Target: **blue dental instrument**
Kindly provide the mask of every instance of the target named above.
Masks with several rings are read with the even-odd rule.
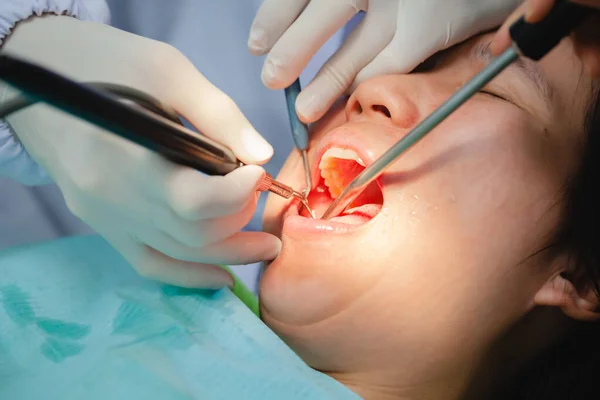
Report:
[[[301,122],[298,117],[295,107],[297,97],[301,90],[300,82],[298,77],[294,83],[285,89],[285,95],[292,136],[296,147],[301,153],[302,157],[306,183],[306,187],[303,192],[305,199],[312,188],[312,183],[310,167],[308,160],[307,152],[309,143],[308,129],[307,125]],[[310,213],[312,218],[316,218],[311,209]]]

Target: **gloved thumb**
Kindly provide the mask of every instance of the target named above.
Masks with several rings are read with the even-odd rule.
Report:
[[[397,5],[390,3],[381,2],[369,4],[369,9],[364,18],[348,36],[341,47],[323,66],[310,84],[305,87],[297,98],[296,109],[299,116],[303,122],[310,123],[315,121],[323,116],[334,102],[338,99],[351,84],[358,72],[366,65],[381,51],[386,47],[393,37],[395,30],[395,17],[397,9]]]
[[[172,72],[174,82],[171,82],[167,101],[182,115],[203,134],[231,148],[238,158],[246,164],[264,164],[273,156],[273,148],[254,128],[231,98],[217,88],[198,72],[188,59],[182,56],[176,72]]]
[[[358,73],[352,86],[351,91],[355,90],[359,84],[373,77],[391,74],[399,74],[408,73],[426,59],[433,52],[431,43],[419,43],[419,46],[411,46],[392,41],[388,46]]]

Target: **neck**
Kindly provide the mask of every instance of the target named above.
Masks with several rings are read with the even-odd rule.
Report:
[[[469,377],[466,367],[461,373],[454,371],[451,375],[447,375],[444,379],[426,378],[410,380],[400,376],[396,373],[385,376],[387,374],[377,373],[330,373],[328,375],[340,382],[362,398],[368,400],[459,400]]]
[[[475,358],[465,359],[442,370],[436,368],[435,372],[425,369],[419,374],[413,369],[404,367],[393,371],[377,371],[358,373],[341,372],[327,374],[335,379],[366,400],[469,400],[494,398],[493,394],[512,380],[529,362],[548,348],[568,330],[569,322],[561,313],[551,309],[539,308],[531,313]],[[546,327],[554,326],[550,333]]]
[[[493,399],[498,398],[496,394],[511,384],[530,364],[534,360],[561,339],[571,328],[572,321],[559,310],[552,308],[539,307],[530,312],[520,323],[516,325],[491,346],[484,358],[461,400]],[[548,329],[549,325],[553,329]]]

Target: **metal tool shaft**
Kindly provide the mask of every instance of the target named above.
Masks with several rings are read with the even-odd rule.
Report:
[[[295,106],[297,97],[301,90],[300,82],[298,77],[290,86],[285,89],[285,94],[288,114],[292,136],[297,149],[301,152],[305,176],[306,186],[303,193],[306,198],[312,187],[311,172],[307,154],[309,142],[308,126],[301,122],[298,117]],[[314,215],[311,212],[311,215],[314,219]]]
[[[308,155],[306,150],[305,150],[301,152],[303,163],[303,167],[305,176],[306,186],[307,184],[305,191],[304,190],[305,195],[309,195],[308,194],[312,188],[312,183],[310,167],[308,159]]]
[[[261,192],[269,191],[278,195],[281,197],[288,199],[292,197],[303,199],[303,195],[292,188],[288,186],[273,179],[271,175],[267,173],[264,176],[257,190]]]
[[[260,192],[269,191],[282,197],[286,199],[293,197],[298,199],[309,213],[313,219],[315,217],[314,212],[310,207],[308,203],[305,195],[296,191],[292,188],[284,184],[273,179],[271,175],[267,173],[256,190]]]
[[[308,129],[306,125],[299,120],[296,110],[295,105],[297,97],[301,90],[300,79],[296,79],[291,85],[284,90],[286,101],[288,114],[292,136],[296,147],[301,151],[307,150],[309,142],[308,137]]]
[[[378,177],[407,150],[413,146],[471,97],[509,65],[518,57],[517,51],[511,47],[495,59],[478,74],[468,82],[425,119],[374,162],[359,174],[334,201],[321,217],[327,219],[337,216],[347,208],[362,192],[366,187]]]

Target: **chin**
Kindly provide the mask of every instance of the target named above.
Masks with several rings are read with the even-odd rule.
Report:
[[[289,201],[271,195],[266,206],[264,227],[267,232],[277,235],[282,239],[283,247],[279,257],[267,265],[259,287],[263,317],[268,325],[277,325],[276,332],[286,326],[314,325],[331,319],[343,313],[381,278],[381,269],[367,267],[390,259],[385,246],[386,232],[390,230],[388,205],[385,200],[387,191],[385,174],[372,184],[341,214],[328,220],[318,219],[352,179],[373,162],[397,140],[397,134],[386,127],[363,123],[347,123],[321,134],[314,135],[309,156],[313,185],[307,201],[318,218],[312,219],[299,201]],[[294,153],[289,157],[277,178],[294,187],[301,187],[304,181],[301,155]],[[377,141],[368,140],[375,130],[379,136]]]

